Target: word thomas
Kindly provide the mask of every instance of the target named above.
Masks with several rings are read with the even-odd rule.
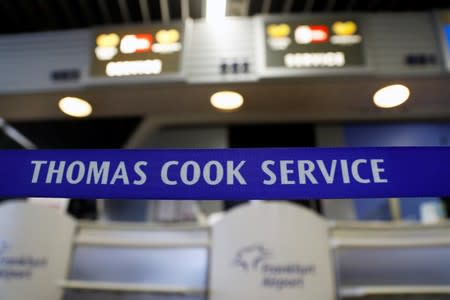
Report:
[[[78,184],[82,183],[89,184],[107,184],[111,185],[118,184],[130,185],[130,171],[125,162],[121,161],[114,167],[109,160],[100,162],[95,161],[91,161],[87,163],[80,161],[75,161],[68,163],[65,161],[51,161],[35,160],[30,163],[34,165],[34,168],[31,183],[39,183],[40,180],[45,180],[46,185],[54,183],[60,184],[64,181],[70,184]],[[142,185],[147,181],[147,176],[143,169],[147,165],[147,161],[137,161],[132,168],[133,175],[139,177],[132,181],[132,185]],[[41,169],[46,169],[45,175],[41,178]]]
[[[151,162],[141,160],[136,162],[124,161],[113,162],[109,161],[56,161],[34,160],[30,162],[33,167],[31,183],[60,184],[64,183],[73,184],[130,185],[140,186],[148,183],[149,171],[156,172],[156,180],[168,187],[180,185],[191,186],[199,184],[214,186],[222,184],[229,185],[243,185],[253,184],[269,186],[273,185],[344,184],[356,183],[361,184],[373,183],[378,184],[388,183],[383,165],[384,159],[358,159],[300,160],[267,160],[247,164],[246,160],[235,161],[231,160],[223,161],[212,160],[200,162],[192,160],[179,161],[175,160],[166,161],[150,170]]]

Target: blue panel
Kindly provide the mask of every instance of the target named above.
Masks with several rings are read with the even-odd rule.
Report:
[[[450,25],[445,25],[444,28],[444,33],[446,41],[447,51],[450,56]]]
[[[344,129],[345,139],[346,146],[363,147],[400,146],[448,146],[450,143],[450,124],[446,123],[436,124],[376,124],[354,125],[346,125]],[[391,219],[389,209],[389,205],[387,199],[361,199],[354,200],[355,210],[359,219],[366,220],[387,220]],[[431,201],[436,202],[441,201],[437,198],[405,198],[401,199],[401,215],[403,219],[412,220],[416,220],[420,219],[420,215],[419,210],[422,203]],[[446,26],[446,34],[450,42],[450,26]]]
[[[354,204],[357,218],[363,220],[369,220],[386,221],[391,219],[388,200],[384,198],[374,198],[372,199],[354,199]]]
[[[347,146],[363,147],[398,146],[446,146],[450,145],[450,124],[389,124],[385,125],[372,124],[368,125],[349,125],[345,126],[345,140]]]

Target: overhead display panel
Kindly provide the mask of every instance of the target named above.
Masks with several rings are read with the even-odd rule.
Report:
[[[450,72],[450,11],[442,11],[438,13],[438,16],[439,26],[441,33],[442,46],[443,52],[443,56],[445,60],[446,69]]]
[[[94,35],[90,72],[91,77],[165,77],[176,76],[181,74],[182,57],[185,33],[185,26],[182,24],[173,24],[162,26],[140,26],[109,28],[96,31]]]
[[[282,76],[287,76],[316,73],[327,73],[331,70],[361,71],[367,67],[364,48],[364,37],[361,29],[361,25],[357,18],[323,17],[300,17],[291,16],[287,17],[269,17],[261,19],[260,34],[263,37],[260,42],[260,66],[264,75],[271,76],[277,75]]]

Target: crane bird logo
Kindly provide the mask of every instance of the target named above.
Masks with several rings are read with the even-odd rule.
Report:
[[[252,245],[243,248],[238,251],[233,261],[233,264],[241,268],[246,271],[257,270],[261,264],[263,262],[269,258],[272,255],[270,251],[261,245]]]

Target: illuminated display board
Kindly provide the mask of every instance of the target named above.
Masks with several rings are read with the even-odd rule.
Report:
[[[154,76],[166,74],[176,74],[180,72],[181,60],[183,45],[184,26],[180,25],[170,25],[168,26],[145,26],[125,27],[115,28],[97,32],[95,35],[94,45],[92,54],[91,71],[91,76],[104,77]]]
[[[290,18],[271,18],[263,21],[264,37],[264,45],[263,66],[267,71],[274,70],[279,70],[283,73],[302,72],[306,70],[323,69],[339,69],[357,67],[365,67],[366,63],[364,54],[363,37],[361,33],[359,22],[353,18]]]

